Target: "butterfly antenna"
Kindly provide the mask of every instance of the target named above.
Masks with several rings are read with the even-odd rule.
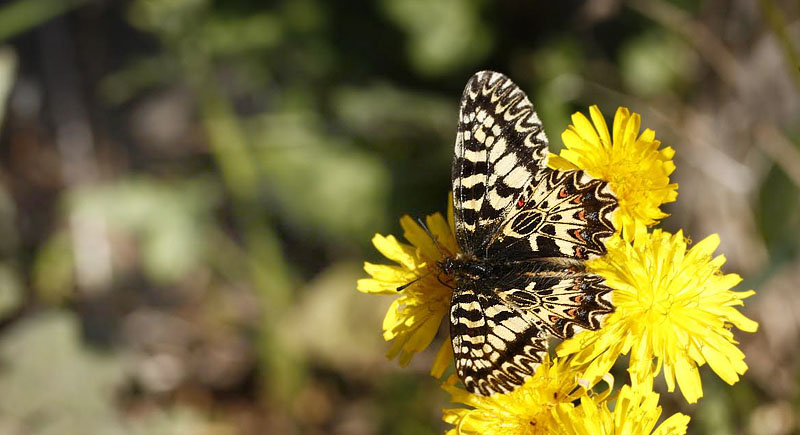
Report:
[[[416,218],[418,223],[424,230],[433,242],[437,249],[443,257],[449,255],[448,252],[443,249],[439,243],[437,238],[429,229],[422,219]],[[427,273],[405,284],[400,286],[396,289],[398,292],[403,290],[414,284],[434,272],[430,269]]]
[[[437,275],[437,279],[439,282],[441,284],[449,288],[454,289],[453,285],[449,284],[451,283],[446,282],[441,279],[441,275]]]
[[[418,223],[424,230],[431,239],[442,256],[445,257],[449,256],[450,254],[442,248],[438,241],[437,237],[433,235],[421,218],[417,218]]]
[[[407,283],[396,288],[396,292],[397,290],[399,292],[404,290],[410,286],[416,283],[426,277],[432,273],[432,271],[430,271],[425,274],[421,276],[420,276],[413,280]]]

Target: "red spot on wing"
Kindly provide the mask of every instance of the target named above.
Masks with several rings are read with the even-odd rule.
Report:
[[[584,247],[580,246],[576,246],[574,249],[575,256],[580,259],[582,259],[586,258],[585,250]]]
[[[583,236],[582,231],[579,229],[574,229],[572,232],[573,237],[584,243],[586,243],[587,242]]]
[[[521,207],[525,204],[525,200],[523,198],[519,198],[517,202],[517,206],[520,207]]]

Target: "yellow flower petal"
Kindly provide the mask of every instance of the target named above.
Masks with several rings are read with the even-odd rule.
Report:
[[[428,264],[431,260],[440,258],[441,254],[437,248],[435,243],[424,229],[415,221],[410,216],[406,215],[401,218],[400,223],[404,231],[404,238],[410,242],[420,251],[420,255]]]
[[[418,267],[421,259],[417,257],[413,247],[399,242],[394,236],[383,236],[376,234],[372,240],[373,244],[379,252],[389,259],[398,263],[403,267],[411,271],[415,271]]]
[[[590,115],[592,122],[596,127],[602,144],[608,146],[612,143],[612,139],[610,135],[602,113],[596,105],[590,106]]]
[[[682,435],[686,433],[688,424],[690,420],[690,417],[681,413],[676,413],[671,416],[662,422],[662,424],[654,431],[652,435]]]
[[[548,166],[553,169],[562,170],[564,171],[569,170],[575,170],[579,168],[573,164],[568,160],[558,155],[550,154],[548,162]]]
[[[700,376],[696,366],[686,359],[678,359],[675,364],[676,368],[675,376],[681,391],[681,392],[689,403],[696,403],[703,395],[703,393]]]
[[[435,357],[430,373],[433,377],[440,378],[453,360],[453,351],[450,338],[448,335],[445,339]]]
[[[364,268],[367,273],[375,278],[365,278],[357,280],[357,290],[367,293],[388,294],[397,294],[397,288],[402,285],[416,278],[415,274],[402,267],[386,265],[378,265],[365,262]]]

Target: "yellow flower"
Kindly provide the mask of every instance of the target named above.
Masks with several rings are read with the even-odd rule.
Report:
[[[448,311],[452,292],[451,288],[440,282],[437,262],[443,258],[440,248],[449,256],[454,256],[459,250],[450,226],[440,213],[426,217],[426,225],[438,242],[434,242],[423,228],[408,216],[402,217],[400,221],[405,237],[411,244],[402,243],[393,236],[375,235],[372,241],[375,247],[385,256],[398,265],[381,265],[365,262],[364,269],[372,278],[360,279],[357,284],[357,290],[368,293],[400,296],[391,304],[383,322],[383,339],[394,342],[386,356],[391,359],[399,356],[399,363],[404,366],[408,364],[415,354],[427,348],[436,334],[445,315]],[[453,357],[449,338],[437,354],[432,371],[435,376],[441,376]]]
[[[560,403],[568,403],[578,398],[573,392],[578,384],[578,372],[563,361],[545,359],[533,375],[521,386],[507,394],[498,393],[490,396],[482,396],[470,393],[454,385],[457,379],[454,375],[442,386],[451,396],[451,401],[469,406],[473,409],[465,408],[443,409],[443,421],[455,426],[446,433],[450,435],[469,435],[473,434],[500,435],[528,435],[553,433],[558,427],[551,411]]]
[[[672,159],[675,151],[670,147],[659,149],[660,141],[656,140],[654,131],[647,129],[639,135],[641,116],[623,107],[618,108],[613,122],[613,138],[609,133],[607,125],[597,106],[590,106],[591,123],[580,111],[572,115],[572,124],[561,135],[566,148],[558,155],[550,154],[549,167],[560,170],[583,169],[592,177],[608,181],[619,201],[619,208],[615,214],[616,226],[627,237],[633,235],[634,223],[638,221],[650,226],[668,215],[658,208],[664,203],[676,201],[678,184],[670,184],[669,175],[676,169]]]
[[[613,291],[612,297],[616,310],[606,318],[602,328],[595,331],[585,331],[562,343],[556,351],[559,356],[571,355],[574,364],[586,367],[586,377],[607,372],[620,354],[631,353],[629,371],[634,384],[656,376],[663,366],[668,391],[674,391],[676,381],[687,401],[694,404],[703,394],[698,368],[707,362],[712,370],[729,384],[734,384],[747,369],[743,354],[736,346],[731,326],[747,332],[756,332],[757,323],[745,317],[737,309],[754,291],[734,292],[730,290],[742,280],[737,274],[724,274],[719,270],[726,260],[724,256],[711,257],[719,244],[718,235],[710,236],[689,249],[682,233],[672,235],[657,229],[649,234],[644,226],[639,224],[632,244],[616,237],[607,242],[608,254],[586,264],[589,270],[603,276]]]
[[[647,434],[662,435],[685,434],[689,417],[679,413],[670,416],[653,432],[662,410],[658,404],[659,394],[652,392],[652,379],[632,387],[625,385],[616,397],[610,395],[613,379],[608,375],[602,376],[609,388],[598,394],[591,389],[592,383],[588,381],[566,359],[546,359],[531,378],[519,388],[507,394],[495,394],[489,397],[472,394],[456,386],[457,379],[454,374],[442,387],[451,394],[451,401],[469,406],[469,408],[443,409],[443,420],[453,426],[446,435],[532,435],[547,434],[582,435]],[[614,412],[610,411],[608,406],[612,399],[616,401]]]
[[[598,400],[589,395],[582,396],[578,406],[568,403],[561,403],[554,409],[555,417],[564,433],[579,435],[607,435],[624,434],[681,435],[686,433],[689,417],[680,413],[674,414],[665,420],[654,430],[662,410],[658,403],[659,395],[652,391],[652,382],[645,382],[633,387],[627,385],[623,386],[616,400],[613,412],[608,409],[609,400]]]

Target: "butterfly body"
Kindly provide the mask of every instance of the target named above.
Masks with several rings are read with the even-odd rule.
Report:
[[[439,270],[445,275],[453,277],[456,288],[486,288],[507,281],[509,277],[518,274],[533,276],[541,275],[560,276],[564,277],[576,274],[583,274],[583,264],[576,262],[571,262],[565,259],[542,259],[523,262],[492,262],[476,258],[455,257],[455,258],[448,257],[438,262]]]
[[[452,258],[448,257],[438,263],[439,269],[446,275],[453,276],[457,283],[463,282],[468,280],[477,281],[487,280],[493,277],[492,273],[498,266],[488,262],[473,258],[469,259],[461,258]]]
[[[461,254],[441,260],[438,265],[443,274],[452,278],[454,290],[450,310],[450,330],[457,372],[469,391],[485,395],[513,390],[531,376],[546,354],[548,336],[566,338],[581,329],[598,329],[602,316],[613,311],[608,289],[602,278],[587,271],[584,261],[606,253],[603,241],[614,233],[612,214],[618,203],[606,182],[591,178],[582,171],[557,171],[547,168],[547,139],[532,105],[522,91],[503,74],[485,71],[474,75],[467,84],[461,102],[452,178],[454,201],[454,225]]]

